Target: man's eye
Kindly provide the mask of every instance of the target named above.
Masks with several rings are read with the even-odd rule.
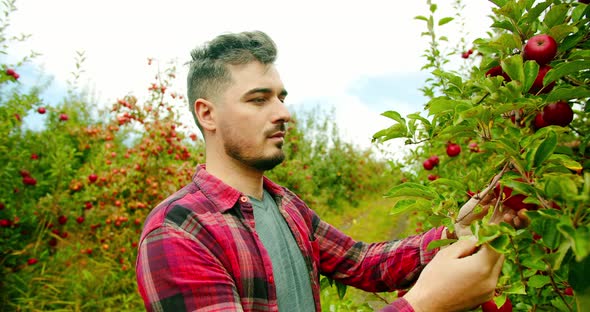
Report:
[[[253,102],[258,103],[262,103],[266,102],[266,99],[264,98],[256,98],[252,100]]]

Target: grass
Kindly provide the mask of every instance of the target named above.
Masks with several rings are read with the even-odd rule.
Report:
[[[342,213],[338,215],[320,215],[322,219],[338,228],[348,235],[357,240],[370,243],[391,240],[397,238],[404,237],[406,232],[406,224],[407,218],[403,215],[391,216],[389,214],[392,204],[389,199],[379,196],[375,196],[370,198],[364,199],[358,207],[345,206]],[[322,311],[373,311],[381,309],[389,302],[394,301],[397,297],[396,292],[390,293],[370,293],[351,287],[347,287],[346,294],[341,300],[338,296],[336,286],[321,289]]]

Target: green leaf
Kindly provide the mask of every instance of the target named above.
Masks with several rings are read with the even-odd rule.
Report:
[[[563,23],[567,15],[568,9],[568,5],[564,4],[560,4],[558,5],[553,5],[551,9],[547,12],[543,20],[543,21],[548,28],[558,25]]]
[[[526,61],[524,64],[524,77],[523,90],[527,91],[530,89],[534,82],[538,74],[539,68],[540,67],[536,61]]]
[[[559,86],[552,90],[547,97],[546,102],[555,102],[560,100],[581,99],[590,97],[590,89],[586,86],[573,87],[571,86]],[[588,104],[587,107],[590,107]]]
[[[490,0],[490,2],[491,2],[498,6],[498,7],[502,7],[509,1],[507,0]]]
[[[539,257],[535,258],[527,258],[522,261],[522,265],[526,267],[538,270],[544,270],[546,269],[546,265],[543,263],[541,258]]]
[[[540,288],[550,283],[550,278],[549,276],[539,275],[535,275],[531,277],[530,277],[528,281],[528,285],[531,287],[536,288]]]
[[[578,162],[572,159],[568,156],[563,154],[553,154],[549,159],[549,161],[558,163],[570,170],[577,171],[582,170],[583,166]]]
[[[452,17],[444,17],[446,18],[442,18],[439,22],[438,25],[441,26],[446,24],[450,22],[455,19]]]
[[[430,183],[430,185],[435,186],[439,186],[439,185],[443,186],[447,186],[451,188],[451,189],[458,190],[460,191],[465,189],[465,184],[462,182],[456,179],[438,178]]]
[[[385,112],[384,112],[380,115],[387,117],[396,121],[401,124],[405,124],[405,120],[401,115],[401,114],[395,111],[387,111]]]
[[[558,248],[557,252],[549,254],[548,260],[553,270],[556,271],[560,269],[564,259],[565,259],[566,255],[571,254],[570,250],[571,248],[571,244],[567,241],[562,241]]]
[[[522,82],[525,80],[524,78],[523,59],[521,54],[517,54],[504,59],[501,63],[502,68],[504,72],[508,74],[510,78],[514,81],[518,81]]]
[[[427,247],[427,251],[428,249],[429,251],[440,247],[449,245],[452,243],[458,241],[455,239],[438,239],[440,240],[435,240],[430,242]]]
[[[549,36],[550,35],[558,42],[562,41],[563,39],[568,37],[568,35],[574,33],[578,32],[578,28],[572,25],[568,24],[558,24],[558,25],[551,27],[551,28],[548,32]],[[558,51],[566,51],[566,46],[561,45],[558,47]],[[582,33],[584,32],[579,31]]]
[[[587,257],[590,253],[590,232],[587,226],[581,226],[576,229],[570,224],[559,223],[558,230],[564,234],[570,241],[572,245],[572,249],[576,257],[577,262],[582,260],[582,259]]]
[[[586,60],[574,60],[567,62],[561,63],[557,65],[549,71],[547,73],[543,80],[543,84],[546,85],[564,76],[572,74],[581,72],[585,70],[590,69],[590,61]]]
[[[432,126],[429,120],[423,117],[419,114],[418,113],[415,113],[407,115],[407,119],[418,120],[422,121],[422,123],[426,131],[429,132],[432,127]]]
[[[496,28],[508,30],[512,32],[516,31],[516,29],[514,25],[509,21],[505,20],[500,20],[502,21],[495,21],[491,26],[491,27]]]
[[[569,284],[571,285],[575,292],[587,293],[590,289],[590,279],[588,278],[590,275],[590,257],[586,257],[578,261],[571,261],[570,263],[568,279]]]
[[[474,133],[474,129],[473,126],[469,125],[451,125],[453,126],[448,126],[443,129],[444,130],[439,133],[442,135],[447,135],[460,136],[469,135]]]
[[[403,124],[398,123],[386,129],[381,130],[374,134],[372,138],[373,141],[380,140],[378,141],[384,142],[392,139],[405,137],[408,135],[408,131],[405,125]]]
[[[438,197],[434,190],[426,186],[416,183],[411,182],[407,182],[402,184],[397,185],[390,189],[384,196],[394,198],[396,197],[413,198],[432,200]]]
[[[519,294],[523,295],[526,294],[526,289],[524,284],[520,281],[518,281],[511,285],[508,285],[503,291],[503,293],[510,294]]]
[[[432,207],[432,202],[427,200],[421,199],[402,199],[398,200],[390,212],[390,215],[395,215],[409,211],[417,211],[431,209]]]
[[[503,234],[499,236],[490,241],[489,244],[492,248],[502,253],[506,253],[510,244],[510,240],[508,236],[509,235]]]
[[[428,19],[424,16],[415,16],[414,19],[426,21],[428,21]]]
[[[431,100],[427,103],[426,107],[429,111],[429,115],[437,115],[444,112],[449,112],[454,110],[454,105],[457,102],[446,97],[438,97]]]
[[[530,228],[536,233],[542,237],[542,241],[544,245],[551,249],[554,249],[558,247],[561,241],[561,235],[555,230],[559,220],[555,217],[548,216],[545,212],[540,211],[528,211],[527,215],[531,220]]]
[[[528,195],[535,194],[535,189],[530,184],[514,180],[502,180],[501,185],[506,186],[512,189],[512,194],[521,194]]]
[[[534,167],[538,167],[553,154],[558,142],[557,138],[557,134],[553,131],[549,131],[544,139],[536,150],[534,155]]]
[[[526,20],[530,23],[537,22],[537,21],[539,17],[542,13],[544,11],[550,6],[551,2],[547,1],[546,2],[542,2],[537,5],[528,11],[528,13],[526,16]]]
[[[498,237],[502,234],[500,230],[498,225],[488,225],[490,226],[482,227],[480,228],[477,234],[478,241],[478,245],[482,245],[490,242]]]
[[[339,299],[343,299],[346,293],[347,287],[346,285],[342,283],[337,280],[334,281],[337,288],[337,292],[339,297]]]

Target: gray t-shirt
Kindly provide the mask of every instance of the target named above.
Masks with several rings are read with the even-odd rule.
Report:
[[[250,196],[253,207],[256,230],[271,259],[277,295],[279,311],[315,311],[315,305],[307,266],[299,248],[284,218],[281,214],[276,203],[271,194],[264,190],[262,202]]]

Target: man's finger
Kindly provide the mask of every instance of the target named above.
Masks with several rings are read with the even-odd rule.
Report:
[[[474,256],[482,257],[487,258],[488,263],[494,263],[494,269],[497,264],[501,260],[503,261],[504,256],[491,248],[488,244],[484,244]]]
[[[462,258],[473,254],[477,249],[476,242],[475,238],[471,237],[469,238],[461,239],[444,249],[444,252],[448,254],[450,257],[457,258]]]

